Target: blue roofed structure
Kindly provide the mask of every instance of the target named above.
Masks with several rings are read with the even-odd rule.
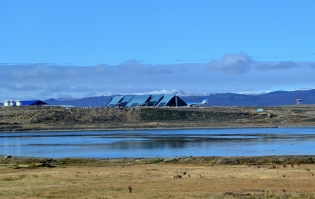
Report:
[[[128,95],[124,96],[124,97],[119,104],[120,107],[124,107],[131,101],[134,96],[132,95]]]
[[[148,106],[156,106],[164,97],[164,95],[162,94],[158,94],[160,95],[154,95],[150,100],[148,103]]]
[[[134,96],[126,105],[126,107],[144,106],[148,105],[149,100],[150,102],[151,96],[152,95],[136,95],[138,96]]]
[[[111,100],[107,105],[107,107],[111,107],[118,106],[120,102],[121,102],[124,97],[125,96],[114,96]]]
[[[159,107],[172,106],[187,106],[187,103],[185,102],[179,97],[174,94],[159,94],[154,96],[150,95],[139,95],[133,96],[135,95],[118,96],[114,96],[111,100],[107,105],[107,107],[125,107],[146,106],[155,106]]]
[[[168,94],[164,95],[164,97],[156,106],[160,107],[167,106],[167,104],[171,99],[175,97],[175,94]]]
[[[47,105],[47,103],[40,100],[23,100],[22,102],[21,100],[21,105],[24,106],[36,106]]]
[[[176,96],[173,94],[168,94],[164,95],[164,97],[156,106],[160,107],[171,106],[187,106],[187,103],[183,101],[180,97]]]

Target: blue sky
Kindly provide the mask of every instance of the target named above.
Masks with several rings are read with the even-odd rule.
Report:
[[[0,4],[0,94],[0,100],[34,98],[44,99],[52,97],[80,97],[105,93],[130,92],[141,92],[165,89],[177,89],[190,92],[207,92],[211,93],[228,92],[253,92],[271,90],[288,90],[298,88],[315,88],[315,35],[315,2],[310,0],[301,1],[283,0],[223,0],[219,1],[209,0],[190,1],[186,0],[137,0],[133,1],[111,0],[106,1],[60,0],[49,1],[33,0],[22,1],[2,0]]]

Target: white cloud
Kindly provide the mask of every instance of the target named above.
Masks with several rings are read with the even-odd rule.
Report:
[[[167,74],[171,74],[174,73],[170,70],[162,66],[146,65],[141,63],[141,62],[134,60],[129,60],[120,64],[119,67],[122,70],[129,73],[132,72],[144,75],[154,75]]]
[[[239,54],[233,54],[229,53],[225,54],[223,58],[219,61],[212,61],[209,63],[209,67],[213,69],[227,73],[237,74],[242,73],[248,73],[251,68],[253,61],[251,57],[242,52],[237,53]]]

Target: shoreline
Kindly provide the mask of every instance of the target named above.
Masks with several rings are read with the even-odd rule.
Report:
[[[81,165],[83,162],[88,163],[90,162],[106,164],[116,163],[124,165],[125,164],[152,164],[150,163],[159,164],[194,164],[217,165],[246,165],[269,164],[315,164],[315,155],[275,155],[253,156],[192,156],[170,157],[158,157],[146,158],[142,157],[134,158],[94,158],[80,158],[76,157],[56,158],[43,157],[21,156],[16,156],[6,155],[0,154],[0,160],[4,160],[22,162],[36,162],[49,159],[57,162],[63,162],[68,161],[70,165],[73,164],[75,165],[79,162]]]
[[[315,128],[315,125],[290,125],[286,126],[228,126],[222,127],[224,126],[210,127],[175,127],[147,128],[136,128],[138,127],[132,128],[114,128],[94,129],[89,128],[85,129],[84,128],[80,129],[46,129],[38,130],[34,129],[34,130],[19,131],[15,130],[9,131],[0,131],[0,133],[9,133],[16,132],[14,133],[34,132],[81,132],[88,131],[86,132],[97,131],[131,131],[140,130],[142,131],[151,130],[194,130],[207,129],[211,130],[212,129],[240,129],[245,128],[243,129],[248,129],[261,128],[259,129],[268,128]]]

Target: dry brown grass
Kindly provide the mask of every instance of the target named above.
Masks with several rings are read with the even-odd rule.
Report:
[[[93,165],[85,164],[73,166],[57,166],[53,168],[41,167],[13,169],[11,166],[3,165],[0,168],[0,199],[23,198],[85,198],[89,199],[102,198],[141,198],[145,199],[156,198],[314,198],[314,187],[315,178],[313,172],[315,173],[315,166],[310,164],[291,167],[291,165],[284,168],[282,165],[274,165],[279,168],[273,169],[271,165],[250,166],[244,165],[234,165],[180,164],[169,163],[149,164],[120,164],[99,163]],[[129,192],[128,186],[132,186],[132,193]],[[182,178],[175,178],[173,177],[181,174]],[[310,171],[306,170],[306,166]]]
[[[0,107],[0,131],[53,131],[76,130],[123,129],[150,129],[173,128],[198,128],[227,127],[266,127],[289,126],[314,126],[315,122],[315,106],[311,105],[305,105],[303,106],[292,106],[264,107],[264,113],[257,113],[257,107],[190,107],[140,108],[127,108],[123,109],[115,108],[91,108],[87,109],[77,108],[67,109],[54,107]]]

